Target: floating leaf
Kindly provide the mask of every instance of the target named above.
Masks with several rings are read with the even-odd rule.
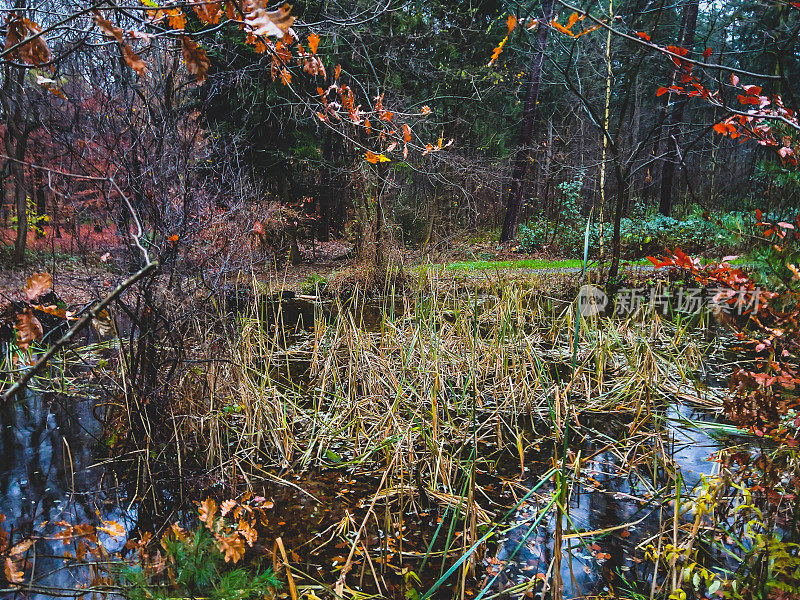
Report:
[[[31,308],[27,307],[17,315],[16,321],[17,341],[18,347],[23,351],[27,350],[32,342],[41,340],[43,336],[43,329],[39,320],[34,316]]]

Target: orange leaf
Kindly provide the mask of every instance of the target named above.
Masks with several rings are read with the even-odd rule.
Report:
[[[320,41],[320,37],[315,33],[312,33],[308,36],[307,41],[310,49],[313,54],[317,54],[317,49]]]
[[[182,35],[181,38],[183,57],[189,73],[195,76],[197,83],[201,83],[206,77],[210,66],[210,62],[205,51],[199,45],[186,35]]]
[[[201,22],[207,25],[216,25],[220,21],[222,14],[220,3],[216,1],[201,0],[198,2],[194,2],[192,6],[194,10]]]
[[[508,40],[508,36],[505,36],[501,41],[498,46],[494,49],[490,60],[488,65],[490,68],[502,52],[503,47]]]
[[[366,161],[372,164],[376,164],[380,162],[390,162],[390,159],[382,154],[377,154],[369,150],[365,153],[364,157]]]
[[[515,28],[518,22],[518,20],[516,16],[512,14],[508,17],[507,21],[507,25],[509,33]]]
[[[52,290],[52,278],[50,274],[46,272],[32,274],[27,280],[24,292],[29,302],[33,302],[39,298]]]
[[[43,336],[43,329],[41,323],[33,314],[32,309],[28,307],[18,314],[16,320],[17,344],[20,349],[25,351],[33,341],[40,341]]]
[[[237,534],[233,535],[228,537],[219,535],[215,536],[218,548],[225,554],[224,558],[226,562],[230,562],[237,563],[244,556],[245,550],[244,540]]]
[[[199,504],[199,517],[201,522],[205,523],[208,529],[212,529],[217,508],[216,503],[213,499],[207,498],[206,500]]]
[[[403,127],[403,139],[406,143],[411,141],[411,130],[408,124],[404,124]]]

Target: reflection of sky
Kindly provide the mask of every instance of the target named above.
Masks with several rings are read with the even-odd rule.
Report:
[[[604,444],[589,442],[583,450],[584,457],[596,453],[583,467],[583,474],[598,482],[596,486],[587,481],[574,490],[569,512],[569,523],[564,530],[596,531],[642,520],[627,530],[624,537],[619,529],[609,535],[571,539],[563,554],[561,571],[565,598],[608,592],[607,581],[613,573],[640,585],[650,577],[635,560],[634,547],[658,531],[659,523],[658,498],[652,504],[640,502],[636,497],[641,495],[645,488],[638,485],[635,473],[630,476],[618,471],[619,456],[610,450],[600,451]],[[538,508],[535,503],[521,507],[509,525],[519,524],[501,539],[496,558],[509,562],[495,584],[496,588],[505,588],[528,581],[547,572],[553,557],[553,542],[556,522],[554,510],[522,545],[518,553],[511,556],[546,503],[540,500]],[[689,417],[697,419],[698,415],[684,406],[671,406],[667,412],[666,426],[674,442],[674,459],[681,469],[685,487],[689,490],[699,482],[701,474],[710,475],[715,464],[708,459],[720,446],[701,430],[684,427],[680,420]]]
[[[90,400],[74,398],[56,400],[53,395],[27,392],[25,400],[0,404],[0,455],[3,459],[0,469],[0,512],[6,516],[4,529],[50,537],[62,529],[52,522],[65,521],[71,524],[98,523],[96,511],[105,519],[117,521],[130,530],[130,517],[118,508],[104,503],[100,489],[104,469],[92,466],[96,461],[94,450],[102,433],[102,426],[93,415]],[[39,539],[29,553],[29,562],[35,557],[34,586],[73,587],[81,583],[82,573],[63,568],[65,562],[59,558],[66,551],[74,552],[74,548],[65,545],[59,540]],[[101,532],[99,539],[109,551],[119,550],[125,540],[113,540]],[[46,594],[31,594],[33,598],[53,597]],[[31,574],[29,567],[25,572],[26,582]],[[22,539],[15,533],[14,542]]]

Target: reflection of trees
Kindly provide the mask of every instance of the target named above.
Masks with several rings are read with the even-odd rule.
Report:
[[[62,520],[72,523],[95,522],[95,501],[101,482],[102,469],[92,466],[95,461],[94,449],[103,428],[91,412],[91,399],[65,398],[50,394],[28,392],[23,399],[0,406],[0,453],[4,458],[0,476],[0,513],[7,515],[6,528],[15,530],[17,536],[36,535],[50,537],[59,529],[50,523]],[[36,570],[34,576],[36,585],[74,587],[73,577],[67,570],[58,570],[64,563],[58,558],[68,549],[58,540],[38,539],[36,545]]]

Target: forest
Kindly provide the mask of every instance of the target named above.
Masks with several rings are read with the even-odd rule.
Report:
[[[163,600],[497,600],[501,599],[800,600],[800,2],[789,0],[299,0],[290,5],[262,0],[0,0],[0,11],[0,587],[0,599]]]

